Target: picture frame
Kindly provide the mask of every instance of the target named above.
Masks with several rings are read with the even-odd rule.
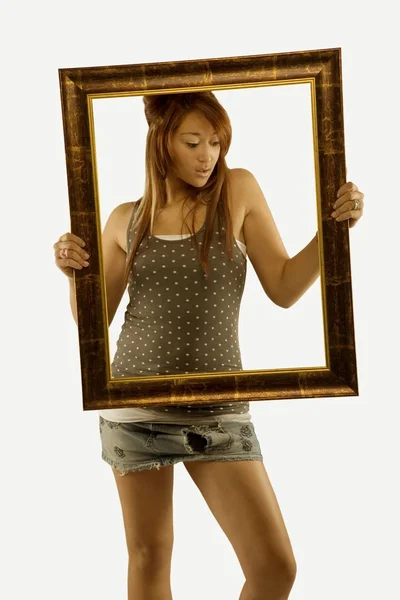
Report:
[[[337,222],[330,217],[337,190],[346,182],[341,48],[333,48],[271,54],[122,65],[59,69],[59,75],[71,225],[71,231],[85,240],[91,251],[90,266],[85,270],[74,270],[76,294],[83,405],[83,411],[127,407],[208,404],[223,402],[347,396],[358,396],[358,391],[348,222]],[[110,367],[106,293],[102,257],[99,201],[97,185],[92,101],[97,98],[134,95],[178,93],[275,85],[291,85],[296,83],[309,84],[311,93],[317,191],[318,230],[320,260],[320,281],[323,305],[326,366],[260,370],[160,375],[149,377],[111,378]]]

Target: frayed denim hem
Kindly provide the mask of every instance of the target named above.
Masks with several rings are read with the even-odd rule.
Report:
[[[149,461],[144,463],[131,465],[121,465],[112,460],[103,451],[102,455],[102,459],[119,472],[119,475],[123,476],[130,472],[149,470],[156,468],[158,471],[162,467],[174,465],[180,462],[198,461],[207,462],[220,462],[243,461],[255,461],[253,460],[263,461],[263,456],[259,454],[234,456],[223,456],[219,457],[210,455],[206,456],[205,455],[187,456],[172,458],[161,458],[157,461]]]

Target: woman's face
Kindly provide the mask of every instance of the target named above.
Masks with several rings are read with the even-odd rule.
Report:
[[[187,114],[178,128],[172,136],[171,143],[171,155],[174,166],[174,170],[173,174],[183,180],[187,183],[196,187],[202,187],[209,179],[218,160],[220,152],[220,146],[218,137],[211,125],[200,112],[194,111]],[[199,172],[206,169],[205,173]]]

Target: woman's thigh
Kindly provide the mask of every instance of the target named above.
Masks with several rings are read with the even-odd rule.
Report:
[[[212,512],[233,546],[242,567],[246,579],[254,580],[274,574],[282,573],[283,577],[293,578],[296,570],[296,565],[290,541],[277,499],[262,461],[243,461],[230,462],[185,462],[185,467],[202,494]]]
[[[111,466],[117,487],[121,506],[128,550],[131,555],[151,558],[156,561],[157,556],[166,556],[172,552],[173,540],[173,487],[174,475],[173,466],[161,466],[159,459],[148,446],[148,441],[152,439],[151,424],[119,423],[107,421],[101,417],[99,425],[102,447],[102,456]]]
[[[128,472],[123,477],[116,469],[112,468],[121,504],[127,545],[129,554],[142,556],[150,561],[162,555],[168,558],[172,552],[174,534],[173,533],[173,494],[174,466],[167,466],[160,469],[154,469]]]

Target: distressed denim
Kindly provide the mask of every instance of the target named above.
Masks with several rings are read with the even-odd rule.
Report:
[[[102,459],[112,466],[122,475],[130,471],[147,470],[189,461],[228,461],[263,460],[259,442],[252,422],[226,421],[217,418],[212,423],[193,425],[186,425],[140,422],[134,423],[121,423],[108,421],[100,416],[99,421],[99,426],[102,449]]]

